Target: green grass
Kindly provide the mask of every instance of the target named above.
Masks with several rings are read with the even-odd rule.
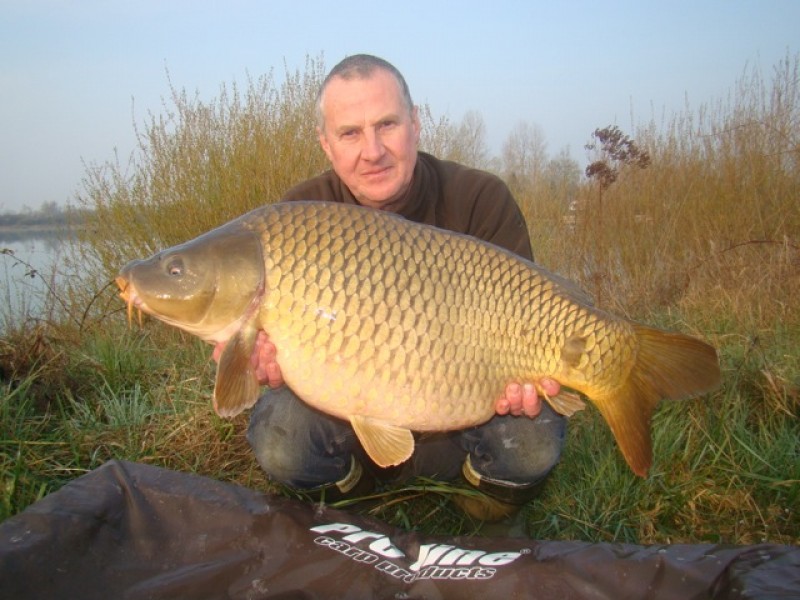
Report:
[[[32,370],[21,378],[12,371],[0,391],[0,518],[8,517],[74,478],[97,467],[111,458],[149,463],[186,471],[197,472],[247,485],[265,485],[265,479],[253,463],[243,437],[243,419],[229,423],[215,417],[208,401],[213,384],[213,368],[209,362],[210,346],[157,325],[151,331],[130,329],[121,321],[73,340],[52,340],[34,345],[42,356],[28,356]],[[27,329],[5,334],[6,346],[21,352],[32,334]],[[62,348],[53,354],[51,344]]]
[[[723,374],[722,388],[697,400],[661,404],[653,420],[654,464],[646,480],[634,476],[625,464],[604,421],[593,407],[571,418],[563,457],[541,494],[523,512],[525,529],[535,538],[646,543],[800,543],[800,265],[800,161],[800,82],[798,60],[786,59],[769,85],[754,75],[734,95],[731,103],[676,116],[662,127],[646,124],[634,136],[652,159],[648,168],[621,169],[618,180],[600,194],[594,182],[532,178],[514,190],[529,223],[537,261],[583,285],[602,307],[644,322],[702,337],[718,348]],[[313,114],[309,103],[323,70],[312,61],[305,76],[292,75],[279,90],[266,77],[242,91],[224,87],[219,100],[206,105],[174,91],[175,110],[163,118],[155,116],[141,135],[142,155],[127,171],[113,164],[89,171],[82,207],[96,211],[85,230],[80,255],[68,257],[68,287],[50,291],[44,317],[0,315],[5,330],[0,339],[0,519],[13,515],[50,492],[112,458],[137,461],[280,493],[290,493],[267,482],[245,440],[246,414],[229,421],[216,418],[210,405],[214,373],[208,345],[154,321],[129,327],[110,280],[123,262],[187,238],[279,195],[286,187],[325,166],[313,137]],[[353,508],[405,528],[450,535],[488,532],[455,508],[452,495],[470,492],[449,484],[422,480],[391,489],[383,489]],[[453,147],[446,120],[437,124],[427,111],[428,147]]]
[[[718,543],[800,543],[800,470],[798,402],[798,329],[784,328],[757,342],[745,336],[728,336],[722,345],[723,387],[709,396],[685,402],[662,404],[653,421],[655,463],[647,480],[635,477],[625,464],[604,421],[593,408],[571,418],[563,457],[540,496],[527,506],[524,513],[528,534],[541,539],[573,539],[643,543],[711,542]],[[5,379],[0,394],[0,517],[9,517],[69,481],[112,458],[143,462],[281,493],[286,492],[267,483],[245,441],[246,415],[230,421],[218,419],[209,405],[215,367],[209,361],[210,347],[154,321],[129,329],[119,314],[97,329],[70,340],[41,338],[24,329],[4,339],[18,353],[30,344],[26,375]],[[451,497],[465,491],[442,482],[421,481],[378,492],[365,504],[353,508],[399,526],[443,534],[474,534],[484,530],[454,507]]]

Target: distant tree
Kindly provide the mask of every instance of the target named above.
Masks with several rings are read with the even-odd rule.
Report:
[[[14,213],[6,212],[0,215],[0,226],[7,227],[11,227],[17,224],[20,218],[20,215]]]
[[[483,118],[478,111],[468,111],[464,116],[459,124],[455,124],[447,117],[441,117],[437,120],[433,119],[429,106],[425,105],[420,107],[420,115],[422,130],[420,148],[440,158],[455,161],[477,168],[486,169],[490,167],[490,162],[488,146],[486,140],[486,127]]]
[[[47,202],[43,202],[39,209],[39,213],[44,216],[53,216],[60,215],[62,211],[62,207],[54,201]]]
[[[489,164],[489,153],[486,138],[486,126],[482,115],[476,111],[468,111],[464,116],[455,133],[454,153],[451,159],[476,168],[487,168]]]
[[[502,165],[502,173],[505,179],[514,192],[521,196],[528,194],[532,190],[536,180],[542,176],[548,160],[546,139],[540,125],[529,123],[521,120],[514,128],[503,145],[501,157]]]
[[[452,145],[452,140],[455,128],[448,116],[434,117],[432,110],[428,104],[423,104],[418,107],[421,126],[420,141],[419,145],[420,149],[433,155],[439,157],[445,157]]]
[[[565,201],[569,201],[573,199],[580,185],[581,169],[579,163],[571,157],[569,148],[568,147],[561,150],[557,156],[547,162],[544,172],[544,179],[548,186],[550,193],[556,195],[561,195]]]

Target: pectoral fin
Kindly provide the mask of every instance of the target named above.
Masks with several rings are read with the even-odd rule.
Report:
[[[367,417],[357,416],[351,416],[350,421],[358,438],[368,455],[378,466],[385,467],[398,465],[409,459],[413,452],[415,444],[413,436],[410,430]]]
[[[571,391],[562,391],[558,394],[552,397],[540,390],[539,392],[556,412],[562,415],[569,417],[586,408],[586,404],[581,398],[579,394]]]
[[[258,398],[260,388],[251,359],[255,344],[257,331],[253,326],[244,326],[228,342],[218,362],[213,401],[214,409],[221,417],[234,417],[244,410],[253,406]]]

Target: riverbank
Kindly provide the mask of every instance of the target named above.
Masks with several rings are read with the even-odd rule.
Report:
[[[91,212],[84,209],[65,209],[56,205],[46,204],[40,210],[22,213],[10,213],[0,214],[0,244],[5,240],[17,241],[32,238],[64,237],[67,233],[81,227]]]
[[[0,225],[0,246],[4,243],[16,243],[34,239],[43,240],[63,240],[71,237],[76,230],[75,226],[65,223],[36,224],[8,226],[9,225]]]

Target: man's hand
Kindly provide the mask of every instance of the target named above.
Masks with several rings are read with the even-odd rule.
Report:
[[[256,341],[251,359],[251,363],[255,369],[256,376],[260,385],[267,385],[271,388],[276,388],[282,386],[284,382],[280,369],[276,359],[277,354],[277,350],[275,346],[269,339],[265,331],[260,330],[257,335]],[[216,345],[212,354],[212,358],[218,362],[224,348],[227,342],[221,342]]]
[[[516,416],[524,415],[533,418],[541,412],[541,400],[533,383],[526,383],[522,385],[513,381],[506,387],[505,395],[497,399],[495,406],[496,414],[501,415],[510,414]],[[558,395],[561,386],[557,381],[547,378],[542,378],[538,383],[542,390],[550,397]]]

